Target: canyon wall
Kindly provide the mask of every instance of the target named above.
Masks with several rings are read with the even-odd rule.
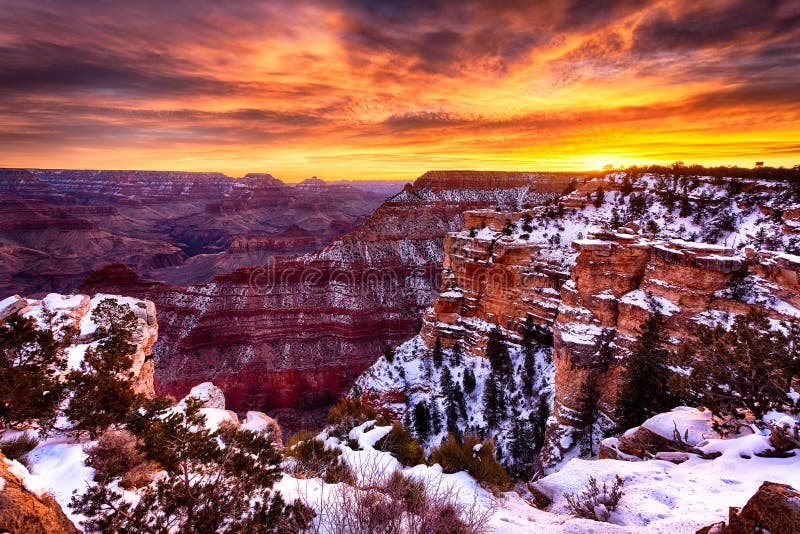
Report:
[[[564,189],[570,177],[556,174],[550,182],[538,175],[517,174],[520,180],[504,188],[464,188],[457,173],[442,177],[425,175],[417,181],[426,185],[410,185],[387,201],[353,231],[338,238],[318,252],[293,259],[277,259],[257,268],[242,269],[215,278],[211,283],[182,288],[143,280],[120,264],[95,272],[83,285],[83,291],[112,291],[145,296],[157,303],[161,332],[156,347],[156,389],[181,398],[193,385],[210,379],[224,390],[230,406],[237,410],[256,409],[284,416],[280,423],[291,428],[314,424],[329,405],[352,386],[354,378],[372,363],[385,346],[402,342],[416,332],[422,311],[431,304],[439,289],[444,235],[462,227],[465,209],[500,206],[510,209],[550,197]]]

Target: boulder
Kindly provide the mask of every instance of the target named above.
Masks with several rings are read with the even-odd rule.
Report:
[[[212,408],[221,410],[225,410],[225,396],[222,390],[211,382],[204,382],[192,388],[187,396],[181,401],[181,405],[185,404],[187,399],[191,397],[201,402],[203,408]]]
[[[706,440],[720,438],[719,434],[712,428],[712,416],[711,411],[688,407],[678,407],[668,412],[658,414],[647,420],[640,426],[629,430],[618,438],[605,438],[600,445],[600,457],[605,458],[631,461],[647,458],[655,458],[679,464],[688,459],[687,453],[692,451]]]
[[[248,430],[256,432],[262,432],[270,438],[272,443],[278,446],[282,446],[282,430],[277,420],[269,416],[262,412],[256,411],[248,411],[245,420],[241,425],[241,430]]]
[[[741,509],[734,507],[730,509],[729,521],[727,525],[716,523],[698,531],[698,534],[751,534],[755,532],[768,532],[772,534],[796,534],[800,528],[800,492],[790,486],[766,481]]]
[[[27,305],[27,301],[18,295],[14,295],[0,301],[0,321],[24,309]]]

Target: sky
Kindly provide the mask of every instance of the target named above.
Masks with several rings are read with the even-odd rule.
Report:
[[[164,0],[0,0],[0,167],[140,169],[221,171],[233,176],[264,171],[291,182],[315,175],[325,179],[409,178],[431,169],[537,170],[583,170],[615,165],[675,162],[752,166],[757,161],[787,166],[800,163],[800,8],[798,0],[623,1],[329,0],[308,1]]]

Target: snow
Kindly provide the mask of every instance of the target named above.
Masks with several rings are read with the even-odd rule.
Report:
[[[710,460],[703,460],[693,454],[688,461],[678,465],[658,460],[631,462],[612,460],[571,460],[561,470],[538,481],[535,485],[555,500],[550,510],[560,515],[567,512],[564,494],[579,491],[585,486],[590,476],[594,476],[600,483],[612,481],[617,473],[625,480],[624,493],[619,509],[611,514],[610,522],[627,527],[624,532],[689,534],[704,526],[727,518],[729,506],[742,506],[755,492],[764,480],[768,480],[800,487],[800,458],[762,458],[751,455],[756,451],[763,436],[751,435],[729,440],[713,440],[708,446],[708,450],[723,452],[721,457]],[[752,456],[748,459],[741,457],[742,453]]]
[[[213,432],[219,429],[219,427],[226,423],[229,423],[237,426],[239,422],[235,412],[227,410],[215,408],[201,408],[199,412],[206,417],[206,427]]]
[[[578,246],[611,246],[613,243],[609,241],[598,239],[591,239],[585,238],[587,239],[578,239],[573,241],[574,244]]]
[[[68,310],[75,309],[82,305],[87,297],[84,295],[63,295],[55,293],[49,293],[42,301],[42,305],[51,311]]]
[[[184,404],[189,397],[193,398],[205,404],[211,402],[215,403],[219,401],[219,397],[222,391],[210,381],[208,382],[204,382],[193,387],[187,396],[182,400],[180,404]],[[222,397],[222,408],[224,408],[224,394]],[[212,406],[218,408],[221,406]]]
[[[584,345],[592,345],[596,344],[598,338],[602,333],[602,327],[595,325],[569,322],[559,324],[558,332],[562,340],[566,343],[570,343]]]
[[[142,302],[140,299],[109,294],[99,293],[92,297],[90,301],[90,310],[81,319],[79,324],[80,336],[83,337],[94,334],[99,326],[91,320],[91,313],[103,300],[108,299],[114,300],[120,305],[127,305],[133,311],[136,305]]]
[[[701,242],[686,241],[682,239],[673,239],[669,242],[682,248],[689,249],[707,251],[713,250],[722,252],[725,251],[731,251],[731,249],[727,246]]]
[[[30,473],[26,467],[16,460],[3,459],[9,472],[20,480],[25,488],[39,498],[43,497],[48,491],[48,484],[40,477]]]
[[[270,418],[262,412],[254,411],[248,411],[246,414],[246,419],[241,425],[241,430],[248,430],[254,432],[262,432],[266,430],[270,423]]]
[[[657,311],[666,316],[670,316],[674,313],[679,312],[680,308],[669,300],[663,297],[654,295],[639,289],[635,289],[627,293],[620,298],[620,302],[638,307],[647,310],[651,310],[651,302],[656,305]]]
[[[18,298],[16,295],[12,295],[2,300],[0,300],[0,310],[2,310],[7,307],[17,302]]]
[[[707,443],[698,447],[702,451],[707,454],[720,453],[722,459],[735,462],[741,458],[751,458],[772,448],[769,441],[769,437],[765,435],[755,434],[750,434],[734,439],[725,440],[721,439],[715,439],[707,440]]]
[[[68,517],[77,527],[84,516],[72,513],[68,506],[74,491],[80,493],[88,487],[94,477],[94,470],[84,464],[86,457],[84,449],[87,443],[74,441],[63,436],[54,436],[40,442],[26,457],[31,467],[30,471],[17,461],[6,460],[9,470],[19,478],[27,489],[39,497],[48,494],[52,495]],[[0,434],[0,440],[12,439],[20,434],[20,432],[6,431]]]
[[[78,344],[69,346],[66,348],[67,362],[67,368],[70,370],[78,370],[85,356],[87,349],[94,344]]]
[[[692,407],[681,406],[675,408],[669,412],[658,414],[644,422],[641,426],[646,429],[666,439],[673,440],[675,429],[684,441],[690,446],[694,446],[708,439],[719,438],[719,434],[712,428],[712,414],[710,410],[701,411]]]

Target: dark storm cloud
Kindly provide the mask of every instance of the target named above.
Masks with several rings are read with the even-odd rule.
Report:
[[[702,2],[692,3],[686,10],[672,11],[666,8],[658,8],[649,13],[636,28],[633,35],[633,52],[641,54],[664,52],[678,52],[684,50],[738,44],[756,39],[768,38],[788,32],[795,33],[800,27],[800,5],[794,0],[776,0],[768,3],[738,0],[733,2]]]
[[[176,70],[175,62],[167,55],[156,53],[144,53],[134,58],[101,49],[95,50],[44,42],[33,42],[14,47],[10,46],[0,47],[0,92],[46,92],[86,90],[113,91],[136,94],[142,96],[207,94],[223,95],[231,93],[237,89],[237,84],[227,83],[197,74],[183,74]]]

